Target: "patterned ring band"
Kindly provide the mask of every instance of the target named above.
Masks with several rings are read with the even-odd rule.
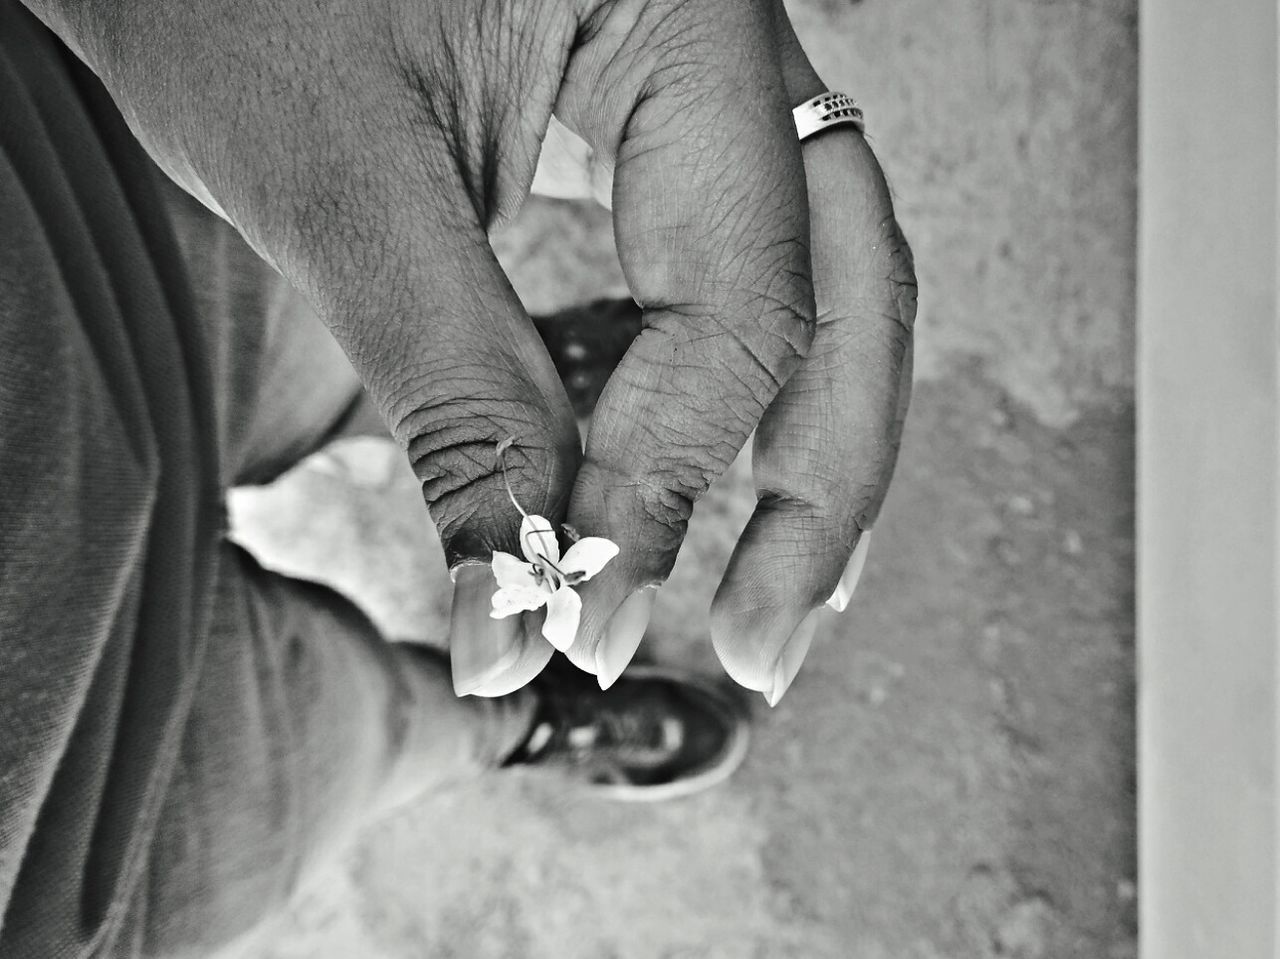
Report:
[[[828,128],[844,124],[852,125],[861,133],[865,132],[863,112],[852,98],[842,93],[826,92],[803,103],[793,109],[793,116],[798,136],[801,141]]]

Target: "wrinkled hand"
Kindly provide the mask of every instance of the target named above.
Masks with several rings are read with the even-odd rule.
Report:
[[[527,683],[551,656],[536,612],[497,621],[489,617],[494,549],[520,555],[519,525],[493,451],[500,440],[517,438],[507,457],[512,490],[527,510],[619,544],[620,555],[580,590],[584,609],[571,660],[611,682],[630,658],[647,623],[653,590],[671,571],[693,505],[756,430],[753,466],[759,502],[712,604],[714,646],[730,676],[776,701],[800,667],[818,608],[838,589],[855,546],[878,512],[892,471],[908,392],[915,280],[880,169],[864,140],[847,126],[798,144],[790,108],[824,89],[775,0],[209,0],[203,2],[29,0],[102,77],[144,145],[174,179],[223,215],[308,297],[344,347],[412,462],[456,577],[452,648],[459,691],[498,695]],[[566,396],[547,354],[489,248],[486,234],[525,201],[552,113],[593,152],[592,182],[610,191],[620,260],[646,325],[600,397],[584,455]]]

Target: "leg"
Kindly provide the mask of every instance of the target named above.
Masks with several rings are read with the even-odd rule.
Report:
[[[311,868],[347,845],[362,826],[387,809],[443,783],[494,767],[527,736],[534,702],[526,694],[499,700],[458,699],[453,692],[447,657],[428,649],[387,642],[363,613],[336,591],[264,571],[244,549],[223,545],[209,639],[180,751],[152,844],[143,951],[148,954],[204,956],[253,932],[280,910]],[[210,343],[224,486],[267,482],[338,435],[386,433],[346,358],[312,311],[228,226],[166,181],[159,188],[172,220],[205,336]]]
[[[494,701],[454,696],[447,657],[425,648],[389,643],[349,600],[328,588],[265,571],[243,548],[223,544],[208,644],[179,754],[152,844],[143,951],[148,954],[206,956],[252,931],[281,909],[310,869],[349,844],[362,826],[387,809],[444,783],[494,767],[526,737],[534,704],[527,694]],[[158,185],[175,230],[210,353],[224,486],[267,482],[338,435],[386,433],[345,356],[308,305],[223,222],[166,181]]]
[[[205,957],[270,919],[290,897],[307,870],[343,848],[369,819],[426,790],[497,765],[527,735],[533,704],[528,696],[498,700],[456,699],[444,655],[426,648],[386,643],[361,611],[329,589],[281,577],[262,569],[244,550],[227,545],[217,594],[214,633],[153,847],[145,952],[152,955]]]

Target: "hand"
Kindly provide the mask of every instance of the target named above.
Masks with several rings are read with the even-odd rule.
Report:
[[[309,298],[347,352],[414,466],[456,576],[453,657],[458,689],[496,696],[526,683],[551,656],[536,615],[489,619],[492,550],[519,553],[519,524],[493,450],[511,436],[509,485],[526,510],[618,543],[619,557],[581,589],[582,621],[569,658],[609,682],[629,660],[646,625],[653,592],[673,566],[693,504],[756,430],[753,466],[760,500],[712,605],[712,637],[731,676],[776,701],[802,660],[816,609],[836,590],[854,547],[877,514],[892,470],[908,391],[915,281],[882,175],[865,141],[846,127],[798,145],[789,110],[823,89],[775,0],[329,0],[209,0],[203,2],[31,0],[33,6],[100,74],[149,152],[174,179],[223,215]],[[611,194],[620,259],[646,325],[601,396],[583,455],[571,410],[548,356],[490,251],[486,234],[525,200],[552,111],[612,173]]]

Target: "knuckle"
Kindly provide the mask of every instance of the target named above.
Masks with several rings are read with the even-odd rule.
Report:
[[[755,295],[762,316],[773,329],[786,338],[786,345],[801,358],[806,354],[816,331],[816,302],[807,249],[802,249],[782,263],[772,265],[764,275],[769,278],[763,290]]]
[[[633,560],[654,576],[664,576],[669,571],[686,533],[695,503],[709,487],[714,471],[691,462],[688,457],[667,454],[634,464],[588,458],[579,479],[579,487],[599,491],[590,497],[590,503],[579,503],[598,515],[584,517],[602,529],[609,529],[611,537],[632,543],[636,551]]]
[[[716,419],[728,419],[736,429],[739,415],[747,433],[811,350],[817,329],[811,283],[807,272],[773,264],[752,274],[768,278],[747,283],[744,276],[729,276],[703,305],[675,303],[646,303],[646,328],[633,362],[683,369],[686,376],[711,377],[721,384]]]
[[[871,282],[886,282],[890,290],[896,320],[909,335],[913,329],[917,313],[917,281],[912,250],[895,215],[892,192],[877,159],[865,141],[860,140],[860,165],[862,173],[860,180],[866,192],[867,219],[863,220],[871,246],[872,254],[868,261],[873,272],[867,276]]]
[[[748,395],[759,400],[758,414],[763,414],[764,409],[795,371],[808,352],[813,340],[814,324],[791,305],[770,299],[757,303],[759,322],[748,329],[729,326],[724,329],[724,339],[730,348],[724,365],[733,371]]]
[[[889,368],[881,371],[878,383],[881,379],[886,383],[895,382],[912,342],[912,332],[902,319],[900,310],[881,295],[856,305],[849,322],[844,322],[831,338],[824,359],[829,370],[832,364],[839,364],[852,358],[862,370],[875,370],[888,362]]]
[[[726,467],[757,423],[775,394],[781,377],[776,358],[766,355],[759,333],[747,333],[715,317],[704,316],[699,322],[689,322],[680,311],[663,311],[638,338],[614,376],[622,387],[633,389],[643,399],[648,415],[637,417],[633,428],[637,447],[616,450],[620,461],[635,462],[635,448],[664,451],[665,461],[674,464],[703,464],[697,470],[705,472]],[[649,468],[651,464],[636,463],[635,475]],[[669,471],[678,476],[686,468],[673,465]]]
[[[649,527],[658,531],[656,536],[647,537],[662,553],[674,555],[684,538],[692,512],[694,502],[702,493],[693,488],[672,485],[668,482],[645,482],[637,491],[640,510]]]
[[[527,512],[555,516],[563,515],[568,480],[566,459],[571,466],[577,447],[568,448],[539,424],[520,417],[520,409],[509,404],[468,399],[464,401],[452,399],[422,402],[396,421],[395,433],[404,447],[451,565],[461,559],[487,558],[495,548],[518,553],[519,514],[508,496],[507,484]],[[506,475],[496,454],[497,444],[513,436],[518,441],[506,451]]]
[[[882,222],[881,231],[887,263],[887,277],[897,310],[899,322],[909,336],[914,328],[918,305],[917,301],[918,289],[913,252],[895,217],[890,213]]]

